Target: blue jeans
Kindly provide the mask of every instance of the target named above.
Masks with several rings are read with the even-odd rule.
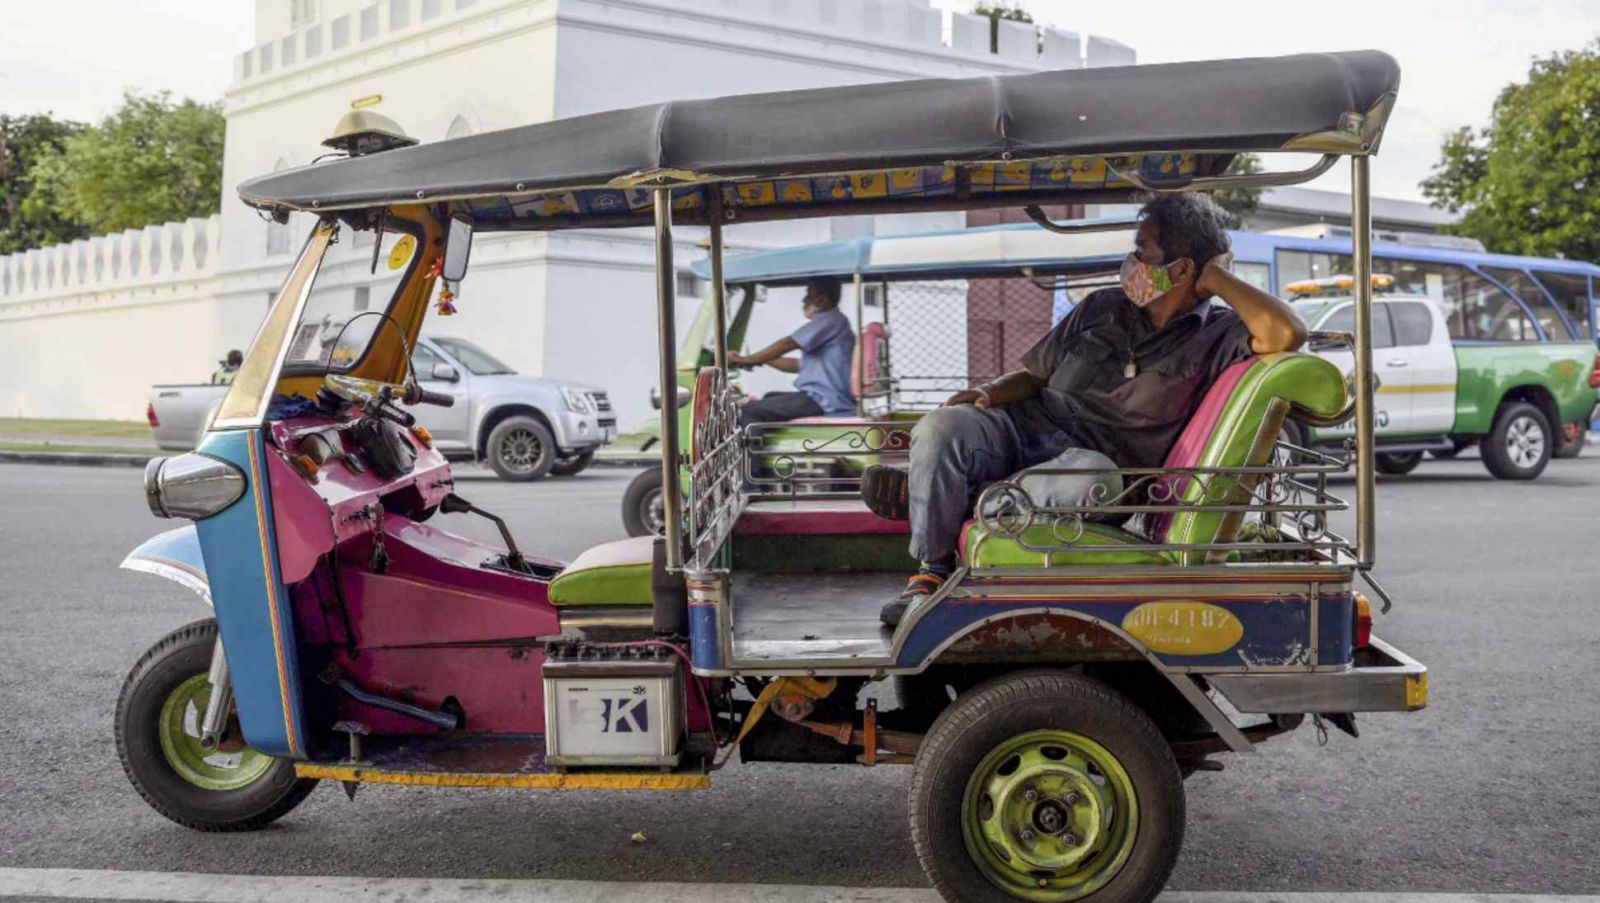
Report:
[[[927,564],[947,561],[955,555],[962,525],[971,517],[976,498],[987,485],[1006,478],[1020,470],[1047,462],[1076,443],[1064,432],[1023,436],[1005,411],[961,405],[936,409],[921,419],[912,430],[909,473],[910,555]]]

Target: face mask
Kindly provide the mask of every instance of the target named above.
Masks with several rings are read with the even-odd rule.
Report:
[[[1171,289],[1172,285],[1168,269],[1169,265],[1149,265],[1140,261],[1134,253],[1129,253],[1121,266],[1120,277],[1121,286],[1130,301],[1138,307],[1143,308]]]

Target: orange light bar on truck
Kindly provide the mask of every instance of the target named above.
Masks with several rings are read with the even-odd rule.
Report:
[[[1345,291],[1353,289],[1355,279],[1349,275],[1339,275],[1331,277],[1297,281],[1286,285],[1285,291],[1292,294],[1307,294],[1331,289]],[[1372,285],[1374,289],[1385,290],[1392,288],[1395,282],[1395,277],[1389,274],[1373,274]]]

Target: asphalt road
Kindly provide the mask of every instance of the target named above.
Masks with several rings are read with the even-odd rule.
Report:
[[[122,678],[141,651],[170,630],[208,613],[195,597],[165,581],[116,569],[125,551],[166,526],[148,515],[135,470],[0,464],[0,866],[271,874],[697,881],[912,886],[924,883],[910,847],[904,812],[908,769],[760,765],[729,768],[709,791],[679,794],[434,790],[367,786],[352,804],[330,786],[271,829],[251,835],[204,835],[179,828],[150,811],[128,786],[113,750],[111,716]],[[1321,748],[1309,727],[1190,781],[1188,837],[1172,886],[1184,890],[1339,890],[1575,893],[1600,891],[1600,756],[1592,733],[1600,712],[1596,675],[1600,641],[1600,456],[1553,464],[1542,480],[1527,484],[1497,482],[1473,458],[1425,464],[1416,474],[1380,484],[1380,576],[1399,601],[1377,630],[1432,668],[1432,705],[1421,714],[1365,717],[1360,741],[1335,732]],[[564,557],[622,533],[616,506],[631,471],[596,469],[571,479],[515,486],[468,474],[462,493],[509,518],[525,548]],[[463,531],[492,538],[479,524]]]

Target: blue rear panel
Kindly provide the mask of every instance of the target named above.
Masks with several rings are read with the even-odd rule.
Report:
[[[292,612],[287,592],[279,578],[263,436],[259,429],[208,433],[197,451],[233,463],[245,474],[248,486],[244,496],[222,512],[197,523],[212,599],[230,671],[244,739],[254,749],[277,757],[305,758],[301,689]]]

